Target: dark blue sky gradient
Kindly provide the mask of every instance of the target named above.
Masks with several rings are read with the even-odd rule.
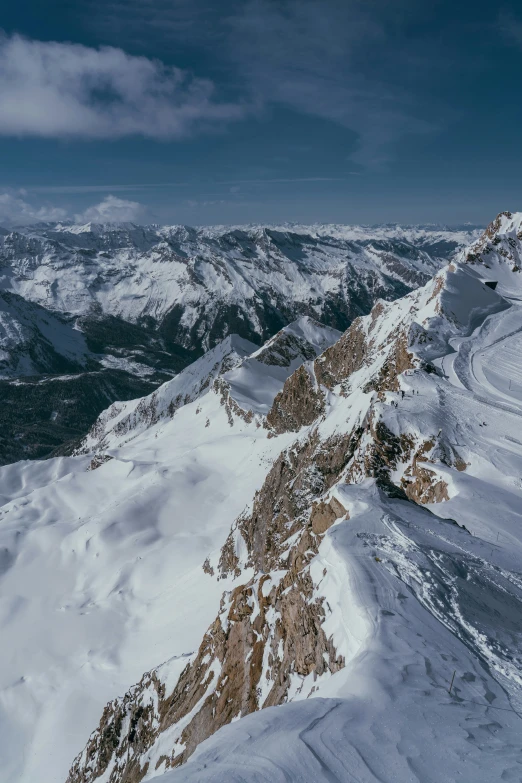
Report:
[[[31,40],[79,43],[89,47],[114,46],[131,55],[161,60],[214,83],[213,100],[242,107],[242,118],[193,125],[180,137],[152,138],[140,133],[111,138],[81,138],[61,133],[43,139],[36,131],[0,135],[1,190],[34,206],[52,205],[77,214],[110,195],[144,205],[143,220],[192,224],[290,221],[315,222],[487,222],[500,210],[522,208],[522,181],[520,76],[522,68],[522,12],[515,3],[456,2],[301,0],[259,0],[244,2],[197,0],[120,0],[42,3],[38,0],[21,0],[3,7],[0,26],[8,38],[17,33]]]

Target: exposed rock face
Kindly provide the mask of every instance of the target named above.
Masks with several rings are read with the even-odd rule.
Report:
[[[267,425],[277,433],[297,431],[303,426],[312,424],[323,411],[324,395],[314,382],[314,377],[308,366],[302,365],[285,383],[283,389],[276,397],[271,409],[266,418]]]
[[[98,454],[93,457],[87,469],[88,470],[95,470],[113,458],[112,456],[105,454]]]
[[[327,502],[322,501],[314,505],[310,519],[312,530],[316,535],[324,534],[337,519],[347,513],[343,505],[334,497]]]
[[[309,566],[318,550],[323,532],[347,512],[335,497],[312,503],[314,497],[320,498],[339,478],[353,452],[349,435],[322,442],[313,434],[303,443],[296,442],[278,458],[256,498],[250,515],[240,517],[223,548],[219,565],[222,576],[232,573],[238,586],[223,595],[220,613],[205,635],[197,654],[185,668],[172,692],[168,694],[156,672],[149,673],[123,698],[108,705],[84,752],[74,761],[67,783],[90,783],[109,769],[107,783],[138,783],[147,772],[151,750],[160,735],[170,730],[172,753],[156,758],[155,764],[166,768],[183,763],[199,743],[237,716],[286,701],[295,681],[313,674],[314,680],[326,672],[336,672],[345,664],[322,629],[325,612],[322,599],[315,597]],[[242,562],[235,552],[238,535],[246,544],[247,559]],[[253,576],[240,583],[244,568]],[[277,580],[270,575],[278,572]]]
[[[483,258],[493,251],[497,245],[501,245],[502,240],[500,234],[504,223],[512,219],[513,215],[510,211],[505,211],[498,214],[497,216],[487,227],[480,238],[465,253],[465,258],[470,262],[480,262],[487,265],[487,260]],[[502,248],[502,253],[507,260],[509,257],[509,252]],[[517,238],[522,240],[522,232],[519,228],[517,232]]]
[[[145,676],[125,697],[110,704],[83,754],[75,762],[67,783],[91,783],[103,772],[106,783],[139,782],[145,775],[184,763],[200,742],[234,719],[293,698],[301,687],[312,691],[316,679],[340,669],[345,662],[324,630],[327,605],[311,575],[311,565],[329,528],[346,515],[340,483],[359,483],[370,476],[388,494],[422,504],[447,501],[450,492],[436,464],[462,469],[466,464],[441,434],[422,433],[413,417],[402,417],[395,413],[404,397],[405,370],[427,368],[432,357],[443,351],[448,338],[469,328],[467,320],[459,322],[451,309],[451,287],[446,278],[459,272],[448,270],[417,295],[411,294],[402,305],[378,302],[369,317],[356,320],[339,341],[313,362],[300,366],[286,381],[265,419],[270,437],[300,431],[296,441],[279,453],[248,510],[237,518],[216,562],[208,558],[202,566],[209,579],[230,580],[217,616],[206,632],[200,646],[168,693],[158,670]],[[230,423],[246,412],[235,408],[226,379],[218,378],[213,385],[227,411]],[[322,429],[325,415],[342,400],[346,404],[333,429]],[[280,345],[269,361],[286,361]]]
[[[227,413],[228,419],[230,426],[234,426],[234,415],[242,419],[248,423],[252,421],[254,416],[251,410],[246,411],[240,407],[230,394],[230,385],[223,378],[217,378],[214,382],[213,387],[216,392],[220,395],[221,403],[224,407]]]
[[[435,439],[425,441],[415,453],[401,480],[402,485],[408,498],[421,504],[442,502],[449,499],[447,483],[437,478],[435,472],[427,467],[426,463],[431,461],[428,455],[433,451],[435,444]],[[462,469],[459,462],[457,469]]]
[[[470,264],[479,268],[484,279],[500,283],[500,287],[508,291],[521,287],[520,274],[512,274],[522,272],[522,229],[521,214],[506,211],[501,213],[488,226],[479,239],[472,243],[470,247],[462,252],[462,259],[465,263]]]
[[[371,379],[365,387],[365,391],[376,390],[382,398],[383,391],[398,391],[400,387],[399,381],[399,377],[404,371],[415,368],[415,364],[412,353],[408,349],[408,338],[406,333],[402,332],[397,336],[392,345],[387,358],[375,377]]]
[[[322,496],[339,478],[353,454],[352,433],[322,441],[313,431],[304,442],[298,441],[279,456],[269,473],[260,492],[256,494],[251,514],[238,519],[236,529],[232,531],[231,538],[239,532],[246,544],[248,555],[246,565],[266,574],[285,566],[286,559],[286,542],[302,529],[304,524],[310,524],[311,501]],[[222,574],[225,569],[220,563]]]
[[[314,368],[317,379],[319,383],[331,389],[361,367],[367,353],[367,343],[366,336],[361,319],[356,319],[339,341],[330,348],[320,357],[316,360]]]
[[[462,470],[465,463],[459,458],[452,458],[444,444],[434,437],[419,444],[413,435],[403,432],[398,435],[392,432],[373,410],[369,417],[368,429],[362,433],[353,459],[350,464],[347,476],[350,482],[356,483],[368,476],[376,479],[377,484],[390,496],[408,499],[420,504],[439,503],[449,499],[447,484],[437,474],[437,462]]]

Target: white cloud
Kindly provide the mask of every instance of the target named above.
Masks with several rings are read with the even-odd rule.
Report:
[[[104,47],[97,49],[71,43],[45,42],[30,40],[16,35],[9,37],[0,37],[0,134],[47,137],[114,138],[136,134],[159,139],[166,139],[182,136],[197,128],[242,118],[245,112],[244,106],[218,102],[214,96],[214,86],[211,81],[193,77],[187,72],[144,57],[132,56],[118,48]]]
[[[29,203],[17,194],[5,192],[0,194],[0,224],[9,225],[21,225],[35,223],[43,221],[56,222],[63,220],[67,218],[67,212],[63,208],[48,205],[34,206]]]
[[[130,222],[138,222],[142,221],[145,215],[146,211],[142,204],[138,202],[129,200],[121,199],[110,194],[99,203],[88,208],[82,213],[75,215],[75,222],[80,223],[94,222],[99,223]]]
[[[73,222],[82,224],[87,222],[106,223],[145,222],[148,216],[146,208],[138,202],[119,198],[110,194],[100,202],[89,207],[82,212],[72,215],[68,209],[50,204],[34,204],[29,201],[26,194],[23,190],[0,193],[0,225],[7,226],[17,226],[28,225],[40,222]]]

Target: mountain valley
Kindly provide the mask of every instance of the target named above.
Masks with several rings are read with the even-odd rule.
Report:
[[[4,284],[5,383],[17,389],[84,382],[94,396],[93,376],[128,375],[62,436],[51,458],[18,461],[13,448],[0,469],[0,621],[5,644],[0,652],[0,781],[24,783],[170,783],[397,782],[474,780],[478,783],[522,780],[520,733],[522,702],[522,366],[522,213],[504,212],[482,232],[424,229],[323,227],[315,229],[117,229],[41,228],[7,241]],[[149,343],[135,333],[117,357],[109,319],[147,332]],[[46,290],[43,267],[67,270]],[[158,235],[177,257],[169,264],[157,248]],[[85,323],[101,324],[97,343]],[[110,255],[102,282],[101,253]],[[199,256],[186,248],[197,239]],[[52,257],[33,250],[54,247]]]
[[[44,224],[17,230],[1,230],[0,241],[0,388],[5,405],[1,416],[0,465],[20,459],[71,453],[98,415],[113,402],[147,395],[233,332],[259,346],[286,325],[304,314],[344,331],[355,317],[368,313],[377,298],[394,299],[427,281],[433,273],[478,234],[474,228],[305,226],[215,228],[161,227],[156,226]]]

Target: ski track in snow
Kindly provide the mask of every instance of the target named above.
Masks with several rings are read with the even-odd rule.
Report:
[[[332,567],[331,556],[337,550],[345,568],[344,589],[351,597],[352,625],[359,606],[366,631],[358,652],[347,648],[348,666],[319,687],[301,714],[301,702],[280,706],[270,719],[263,711],[225,728],[201,745],[183,769],[165,774],[161,783],[307,781],[365,783],[473,781],[522,781],[522,755],[518,738],[522,729],[522,546],[522,442],[509,433],[521,432],[522,370],[515,360],[522,341],[522,309],[515,301],[510,309],[488,316],[469,338],[454,339],[455,352],[439,361],[447,378],[431,378],[429,394],[425,378],[416,374],[403,378],[406,399],[400,415],[429,435],[442,413],[456,449],[469,461],[467,470],[459,473],[440,466],[440,474],[451,483],[450,501],[428,507],[438,515],[459,520],[468,530],[440,521],[410,503],[374,497],[376,489],[346,486],[340,496],[351,513],[349,521],[335,524],[319,552],[319,563]],[[350,619],[344,618],[344,636],[350,637]],[[457,674],[451,695],[447,690],[454,670]],[[325,591],[332,605],[339,599]],[[333,635],[342,652],[342,637]]]
[[[510,307],[487,317],[469,337],[452,340],[455,351],[438,361],[446,378],[419,372],[401,378],[406,395],[399,408],[382,403],[385,420],[430,438],[442,425],[467,467],[462,473],[438,463],[435,470],[448,482],[450,500],[424,508],[385,497],[370,479],[359,485],[340,484],[334,489],[351,516],[330,528],[312,565],[319,591],[331,607],[323,625],[348,663],[307,698],[310,688],[301,688],[293,702],[256,713],[231,724],[203,742],[184,767],[164,774],[160,783],[428,783],[521,781],[522,639],[522,434],[522,370],[515,361],[522,339],[522,307],[513,299]],[[86,472],[90,455],[0,467],[0,570],[0,626],[9,643],[3,650],[0,671],[0,783],[58,783],[98,722],[103,705],[164,660],[174,682],[186,655],[197,648],[203,631],[216,614],[222,590],[200,569],[204,558],[219,551],[233,520],[250,502],[278,453],[296,439],[292,433],[270,439],[264,430],[237,417],[232,428],[217,394],[210,392],[179,409],[173,419],[155,422],[95,471]],[[357,411],[334,399],[322,433],[356,424]],[[451,695],[447,690],[454,670],[457,675]],[[444,519],[456,519],[466,530]]]

